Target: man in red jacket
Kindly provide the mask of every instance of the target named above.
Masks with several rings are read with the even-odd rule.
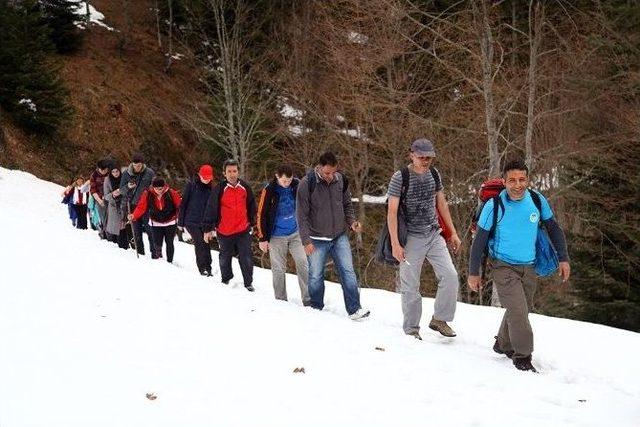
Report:
[[[220,250],[219,255],[219,261],[222,283],[227,284],[233,277],[231,262],[233,254],[237,251],[245,288],[252,293],[255,289],[252,284],[253,278],[253,264],[251,248],[251,230],[256,222],[256,202],[250,185],[239,177],[239,170],[237,160],[226,160],[223,166],[224,179],[215,187],[207,205],[203,219],[204,240],[208,242],[212,239],[215,231]]]
[[[128,215],[129,221],[139,221],[148,211],[149,224],[154,243],[152,258],[156,259],[162,257],[162,251],[163,239],[166,243],[167,262],[172,263],[174,252],[174,246],[173,242],[176,234],[178,210],[181,203],[181,198],[178,192],[168,186],[162,178],[154,178],[151,187],[144,190],[133,213]]]

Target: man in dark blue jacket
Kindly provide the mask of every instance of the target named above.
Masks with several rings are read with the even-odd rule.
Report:
[[[308,290],[308,263],[299,233],[296,215],[296,196],[299,180],[293,177],[293,171],[291,166],[285,164],[278,167],[274,179],[262,190],[258,204],[257,233],[260,249],[264,252],[269,252],[272,273],[275,298],[281,300],[287,300],[286,279],[287,254],[290,252],[295,262],[302,302],[306,306],[311,305]]]
[[[186,186],[183,192],[182,201],[178,218],[178,227],[182,228],[186,227],[187,231],[192,237],[194,245],[196,258],[196,264],[201,275],[206,276],[211,276],[211,267],[212,261],[209,243],[204,241],[204,233],[202,227],[202,220],[207,203],[212,193],[213,168],[209,165],[201,165],[199,172]]]

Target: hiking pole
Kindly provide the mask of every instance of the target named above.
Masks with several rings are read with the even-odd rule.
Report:
[[[135,228],[133,224],[133,221],[129,221],[130,226],[131,224],[131,229],[134,243],[134,247],[137,259],[139,256],[137,242],[135,231]],[[127,200],[127,210],[129,214],[131,213],[130,204],[130,200]]]

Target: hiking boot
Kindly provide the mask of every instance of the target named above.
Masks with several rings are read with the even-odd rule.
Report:
[[[536,373],[538,372],[532,364],[531,361],[531,355],[530,355],[526,357],[519,357],[513,358],[513,363],[515,367],[519,370],[524,371],[530,371]]]
[[[407,333],[408,336],[411,336],[418,340],[422,341],[422,337],[420,336],[419,332],[413,332],[411,333]]]
[[[455,331],[444,321],[438,320],[432,317],[432,318],[429,324],[429,328],[440,333],[442,335],[446,337],[455,337],[456,335]]]
[[[250,292],[254,292],[255,290],[255,288],[251,285],[253,284],[248,284],[244,286],[246,287],[245,288]]]
[[[361,308],[354,313],[348,316],[352,320],[361,320],[369,316],[371,311]]]
[[[499,345],[498,338],[496,335],[495,340],[495,342],[493,347],[493,351],[499,354],[503,354],[507,357],[511,359],[515,351],[511,350],[502,350],[500,346]]]

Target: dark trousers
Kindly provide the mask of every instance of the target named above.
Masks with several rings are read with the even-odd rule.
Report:
[[[219,260],[222,282],[227,283],[233,278],[232,265],[231,261],[235,251],[238,253],[238,258],[245,286],[252,284],[253,276],[253,264],[251,248],[251,236],[249,231],[228,236],[217,234],[217,239],[220,247]]]
[[[148,224],[149,217],[145,215],[137,221],[133,222],[133,230],[139,254],[144,255],[145,253],[144,245],[142,235],[143,235],[143,231],[147,233],[148,237],[149,245],[152,256],[155,254],[154,249],[154,243],[153,238],[151,232],[151,228]]]
[[[195,250],[196,262],[198,269],[201,273],[206,270],[210,272],[212,262],[211,251],[209,243],[205,242],[203,237],[204,235],[203,231],[201,227],[185,227],[192,238]]]
[[[167,226],[150,226],[154,242],[154,249],[153,247],[154,258],[158,258],[162,257],[163,239],[166,244],[166,256],[167,262],[172,262],[174,253],[174,240],[176,233],[177,226],[175,224]]]
[[[76,222],[76,227],[79,229],[87,229],[87,205],[74,204],[73,206],[76,212],[77,219]]]
[[[130,235],[131,231],[130,226],[126,226],[128,227],[123,228],[118,235],[116,235],[105,232],[107,240],[117,244],[119,248],[126,249],[130,248],[130,241],[131,237]]]

